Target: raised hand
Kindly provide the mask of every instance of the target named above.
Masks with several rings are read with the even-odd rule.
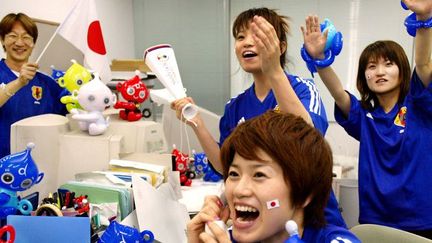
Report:
[[[267,74],[273,72],[280,70],[282,68],[280,64],[281,48],[281,44],[274,28],[266,19],[260,16],[254,16],[254,17],[250,25],[251,30],[253,34],[253,38],[257,47],[259,53],[259,57],[262,71]],[[286,49],[286,43],[283,43],[283,48]]]
[[[170,105],[171,109],[176,111],[176,117],[180,120],[190,125],[193,124],[196,126],[199,123],[201,123],[201,119],[199,115],[199,113],[193,118],[190,120],[186,120],[183,115],[182,112],[183,108],[188,104],[195,104],[195,103],[191,97],[186,97],[184,98],[178,99],[172,102],[171,103]]]
[[[315,59],[324,59],[324,49],[326,44],[327,38],[327,31],[325,31],[323,35],[321,32],[319,21],[317,16],[310,15],[306,17],[305,23],[305,27],[301,26],[302,31],[304,40],[304,45],[306,50],[311,57]]]
[[[432,16],[432,1],[428,0],[403,0],[403,1],[408,8],[412,11],[416,13],[418,17],[423,18],[428,18]]]

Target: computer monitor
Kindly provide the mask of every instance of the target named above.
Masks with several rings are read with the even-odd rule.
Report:
[[[33,142],[36,146],[31,153],[40,171],[45,174],[41,182],[30,189],[21,194],[26,195],[39,190],[41,199],[47,196],[49,192],[54,192],[61,185],[69,180],[73,180],[76,173],[100,170],[108,170],[110,159],[118,159],[136,153],[167,153],[167,145],[161,123],[143,120],[132,122],[119,119],[117,113],[113,112],[110,116],[110,126],[104,134],[97,136],[90,136],[87,132],[79,130],[75,121],[69,117],[51,114],[36,116],[24,119],[15,123],[11,127],[11,149],[12,153],[24,150],[28,142]]]

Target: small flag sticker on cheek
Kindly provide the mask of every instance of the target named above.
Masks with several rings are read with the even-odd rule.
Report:
[[[267,209],[271,209],[280,207],[279,200],[277,199],[273,199],[275,200],[267,201],[266,205],[267,203]]]

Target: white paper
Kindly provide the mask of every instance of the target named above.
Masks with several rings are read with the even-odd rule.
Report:
[[[140,232],[144,230],[149,230],[153,232],[156,240],[166,243],[170,243],[187,242],[186,231],[186,226],[190,219],[186,207],[177,201],[169,199],[162,193],[158,191],[148,183],[140,178],[133,175],[132,179],[136,210]]]

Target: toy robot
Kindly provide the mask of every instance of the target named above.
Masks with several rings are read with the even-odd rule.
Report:
[[[77,100],[84,110],[76,109],[71,109],[72,118],[78,120],[79,126],[82,131],[87,131],[91,135],[99,135],[105,132],[109,125],[109,118],[105,119],[102,113],[105,109],[110,107],[114,103],[116,102],[116,97],[111,91],[99,78],[98,74],[96,73],[94,78],[91,82],[87,83],[81,87],[79,91],[74,94],[78,93],[77,96]]]
[[[85,68],[79,64],[75,60],[71,60],[72,64],[69,68],[64,74],[64,75],[58,78],[58,84],[62,87],[69,91],[71,95],[64,96],[59,100],[64,104],[66,104],[66,108],[70,113],[72,109],[82,109],[73,93],[78,91],[82,86],[92,80],[92,76],[90,72]],[[53,76],[54,74],[54,68],[53,70]]]
[[[145,101],[149,96],[149,91],[145,85],[140,79],[138,75],[140,71],[137,71],[135,76],[131,79],[117,84],[116,88],[122,96],[126,101],[117,101],[113,108],[120,109],[124,109],[119,111],[119,117],[124,120],[131,121],[136,121],[141,119],[143,115],[139,109],[139,105]],[[150,116],[150,112],[148,109],[148,113],[145,116],[146,118]]]
[[[0,219],[4,219],[9,215],[16,214],[18,209],[23,215],[28,215],[33,209],[32,204],[27,200],[21,200],[17,195],[17,191],[23,191],[28,189],[35,184],[39,183],[42,179],[45,173],[39,173],[38,169],[31,156],[31,151],[34,147],[34,143],[29,143],[24,151],[6,156],[0,159]]]

